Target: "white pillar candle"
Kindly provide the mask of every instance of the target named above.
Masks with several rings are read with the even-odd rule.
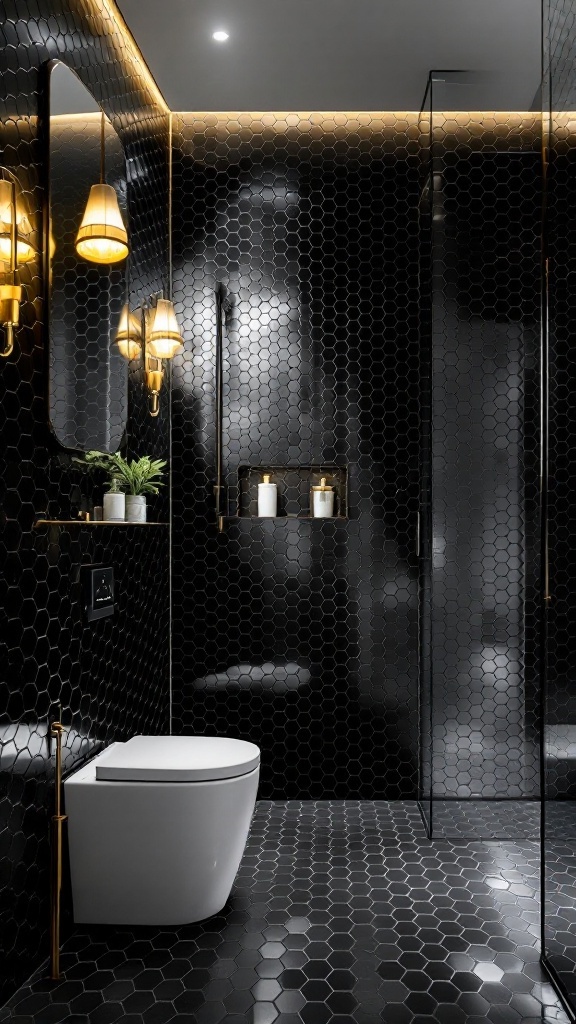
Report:
[[[326,478],[322,478],[319,486],[313,486],[311,490],[311,506],[312,516],[316,518],[329,518],[334,516],[334,501],[335,495],[333,489],[326,484]]]
[[[277,513],[277,485],[270,482],[270,474],[264,474],[263,481],[258,486],[258,517],[276,517]]]

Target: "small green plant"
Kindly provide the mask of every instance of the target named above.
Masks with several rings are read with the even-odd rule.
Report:
[[[148,455],[129,461],[118,453],[111,454],[94,451],[88,451],[82,459],[75,460],[88,469],[95,468],[103,470],[109,477],[112,489],[122,490],[132,495],[156,495],[163,484],[161,478],[164,474],[164,470],[167,464],[165,460],[151,459]]]

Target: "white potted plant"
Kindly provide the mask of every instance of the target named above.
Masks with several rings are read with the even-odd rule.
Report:
[[[86,453],[82,462],[83,466],[103,469],[109,475],[111,482],[111,493],[125,492],[125,520],[129,522],[142,523],[147,522],[147,495],[157,495],[162,484],[161,478],[167,461],[155,459],[145,456],[129,461],[118,453],[111,454],[91,451]]]
[[[126,492],[126,520],[133,522],[147,522],[147,495],[157,495],[162,484],[161,478],[166,464],[164,460],[154,460],[144,456],[126,463],[122,476]]]

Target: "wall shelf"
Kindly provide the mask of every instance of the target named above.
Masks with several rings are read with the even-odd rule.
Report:
[[[40,518],[34,524],[34,528],[53,526],[59,526],[102,527],[121,527],[136,526],[141,527],[168,526],[169,522],[157,522],[151,521],[147,522],[119,521],[108,521],[92,520],[88,521],[80,520],[68,520],[48,519]]]
[[[310,520],[321,517],[313,517],[310,513],[310,487],[319,484],[322,477],[327,478],[335,493],[335,515],[328,518],[343,521],[348,518],[348,467],[334,464],[314,464],[293,466],[265,465],[258,466],[250,465],[242,465],[238,467],[235,491],[231,489],[231,507],[236,506],[236,517],[248,519],[273,518],[280,520]],[[266,472],[270,474],[272,482],[277,485],[278,503],[278,515],[274,517],[259,517],[257,513],[258,505],[258,486]]]
[[[280,522],[298,522],[302,521],[313,522],[330,522],[343,523],[349,521],[349,517],[339,515],[328,517],[317,517],[310,515],[295,515],[287,514],[273,517],[269,516],[247,515],[233,515],[225,516],[225,520],[245,522],[249,521],[253,523],[254,521],[263,522],[269,521]]]

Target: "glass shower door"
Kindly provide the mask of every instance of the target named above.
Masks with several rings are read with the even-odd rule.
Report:
[[[547,440],[548,466],[545,585],[544,627],[546,632],[543,749],[544,810],[542,843],[543,865],[543,960],[572,1013],[576,1013],[576,528],[576,405],[574,394],[576,383],[576,292],[574,286],[576,239],[573,214],[576,207],[576,4],[571,0],[544,0],[544,73],[542,103],[547,160],[546,187],[546,251],[548,271],[545,290],[546,326],[543,345],[547,356],[548,435]]]
[[[540,630],[540,523],[541,115],[493,108],[498,96],[492,77],[464,72],[432,72],[421,116],[423,173],[426,184],[420,203],[422,274],[422,405],[421,580],[421,805],[431,836],[460,839],[526,839],[539,837]]]

